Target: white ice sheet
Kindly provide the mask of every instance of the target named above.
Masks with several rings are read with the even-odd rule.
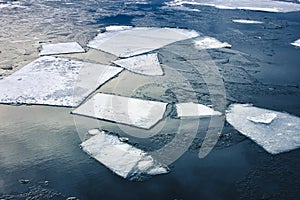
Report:
[[[291,44],[297,47],[300,47],[300,39],[297,40],[292,43]]]
[[[263,24],[263,22],[259,21],[252,20],[238,19],[234,19],[236,20],[231,20],[236,23],[249,24]]]
[[[272,154],[276,154],[289,151],[300,147],[300,118],[289,114],[255,107],[251,105],[245,104],[232,104],[228,109],[226,116],[227,121],[237,130],[244,135],[250,138],[259,145],[263,147],[267,151]]]
[[[181,118],[194,117],[200,117],[198,118],[204,117],[208,117],[216,115],[221,115],[221,113],[212,109],[207,106],[201,104],[197,104],[190,102],[192,103],[182,103],[176,104],[177,116]]]
[[[98,93],[85,103],[73,111],[72,113],[111,121],[124,124],[135,126],[140,128],[149,129],[162,119],[166,109],[167,103],[143,100],[139,99],[124,97],[113,95],[108,94]]]
[[[200,38],[196,40],[195,39],[195,44],[196,48],[201,49],[208,49],[225,48],[231,48],[231,45],[229,43],[225,42],[221,42],[218,40],[214,38],[210,37],[202,37]]]
[[[157,54],[156,53],[154,54],[149,54],[138,56],[133,57],[125,59],[121,59],[114,62],[114,64],[115,64],[128,70],[139,74],[152,76],[156,76],[163,75],[163,71],[160,65]]]
[[[92,137],[81,144],[82,149],[91,156],[118,175],[126,179],[132,180],[133,179],[139,179],[145,175],[155,175],[168,173],[169,171],[168,167],[161,164],[157,162],[149,155],[145,152],[130,145],[124,142],[121,142],[117,136],[98,131],[98,134]]]
[[[91,93],[107,81],[122,71],[122,68],[97,64],[88,63],[52,57],[50,56],[44,56],[29,64],[13,74],[0,80],[0,103],[38,104],[73,107],[77,106]]]
[[[86,51],[76,42],[67,42],[69,43],[65,43],[49,44],[44,44],[42,45],[42,49],[39,55],[41,56],[48,55],[66,54],[71,53],[82,53]]]
[[[93,48],[107,52],[123,58],[134,56],[141,54],[146,53],[177,41],[183,40],[196,37],[199,35],[197,32],[189,30],[182,29],[168,28],[152,28],[140,27],[136,28],[132,27],[127,27],[121,26],[119,29],[116,25],[112,27],[108,27],[106,32],[98,34],[93,40],[89,42],[88,46]]]

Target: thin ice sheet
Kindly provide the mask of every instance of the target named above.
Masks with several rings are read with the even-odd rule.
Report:
[[[226,48],[231,48],[231,45],[229,43],[225,42],[221,42],[218,40],[214,38],[210,37],[202,37],[196,40],[195,41],[195,47],[198,49],[209,49]]]
[[[200,118],[213,116],[217,115],[221,115],[223,114],[219,112],[214,110],[211,108],[202,104],[197,104],[190,102],[192,103],[182,103],[176,104],[177,116],[181,118],[198,117]]]
[[[39,55],[41,56],[48,55],[68,54],[71,53],[83,53],[86,51],[76,42],[69,42],[67,43],[48,44],[44,44],[42,45],[42,49]]]

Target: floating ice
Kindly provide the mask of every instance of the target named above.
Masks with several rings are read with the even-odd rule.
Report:
[[[216,115],[222,115],[221,113],[212,109],[207,106],[201,104],[189,103],[178,103],[180,104],[176,104],[177,116],[181,118],[190,117],[208,117]]]
[[[146,129],[149,129],[162,119],[166,109],[167,103],[157,102],[131,98],[112,95],[108,94],[98,93],[88,101],[73,111],[72,113],[111,121],[115,122],[134,126]]]
[[[229,107],[226,117],[227,121],[236,129],[243,134],[249,137],[254,141],[261,146],[267,151],[272,154],[276,154],[289,151],[300,147],[300,118],[289,114],[269,110],[255,107],[247,104],[234,104]]]
[[[155,161],[152,157],[145,152],[130,145],[124,142],[121,142],[118,137],[113,135],[98,131],[99,133],[82,143],[81,146],[84,151],[118,175],[126,179],[132,180],[141,178],[146,175],[155,175],[168,173],[169,171],[168,167]]]
[[[168,28],[153,28],[139,27],[137,28],[125,26],[117,27],[119,26],[111,26],[106,28],[106,32],[98,34],[88,45],[89,47],[104,51],[115,55],[119,57],[128,57],[135,56],[141,54],[146,53],[177,41],[183,40],[196,37],[199,35],[197,32],[189,30],[182,29]]]
[[[107,81],[122,71],[122,68],[97,64],[88,63],[52,57],[50,56],[44,56],[29,64],[13,74],[0,80],[0,103],[10,103],[33,104],[40,104],[62,106],[73,107],[77,106],[91,93]]]
[[[262,0],[258,1],[246,0],[232,0],[228,1],[222,0],[174,0],[165,4],[171,7],[176,7],[190,4],[191,5],[197,5],[212,6],[221,9],[240,9],[257,11],[274,12],[287,12],[300,11],[300,5],[295,3],[289,2],[278,1],[270,0]]]
[[[195,42],[195,44],[196,48],[201,49],[208,49],[225,48],[231,48],[231,45],[229,43],[225,42],[221,42],[218,40],[214,38],[210,37],[204,37],[197,39]]]
[[[231,20],[236,23],[249,24],[263,24],[263,22],[259,21],[252,20],[238,19],[234,19],[236,20]]]
[[[76,42],[68,42],[70,43],[66,43],[48,44],[44,44],[42,45],[42,49],[39,55],[41,56],[48,55],[62,54],[75,53],[82,53],[86,51]]]
[[[297,40],[292,43],[291,44],[297,47],[300,47],[300,39]]]
[[[161,67],[156,53],[154,54],[149,54],[138,56],[133,57],[125,59],[121,59],[114,62],[115,64],[128,70],[139,74],[146,75],[154,75],[152,76],[159,75],[163,75],[163,72]]]

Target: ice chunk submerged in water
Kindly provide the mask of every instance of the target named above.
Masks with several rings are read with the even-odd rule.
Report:
[[[189,30],[172,28],[160,28],[136,27],[120,26],[122,27],[115,26],[106,27],[106,32],[98,34],[93,40],[89,42],[88,46],[106,52],[110,53],[123,58],[134,56],[141,54],[146,53],[177,41],[184,40],[191,38],[197,37],[199,35],[197,32]]]
[[[196,40],[195,41],[195,45],[197,49],[209,49],[226,48],[231,48],[231,45],[229,43],[225,42],[221,42],[218,40],[214,38],[210,37],[204,37],[200,38]]]
[[[297,40],[292,43],[291,44],[297,47],[300,47],[300,39]]]
[[[265,149],[267,151],[272,154],[276,154],[289,151],[300,147],[300,118],[289,114],[255,107],[251,105],[247,104],[234,104],[229,107],[226,117],[227,121],[236,129],[241,133],[250,138]]]
[[[207,106],[201,104],[189,103],[178,103],[180,104],[176,104],[177,116],[181,118],[196,117],[200,117],[198,118],[204,117],[208,117],[216,115],[221,115],[223,114],[219,112],[212,109]]]
[[[158,59],[157,53],[153,54],[149,54],[138,56],[133,57],[125,59],[121,59],[114,62],[114,64],[115,64],[128,70],[139,74],[146,75],[154,76],[157,75],[163,75],[163,72]]]
[[[164,115],[166,109],[167,103],[157,102],[125,97],[114,95],[98,93],[85,103],[73,111],[72,113],[75,114],[92,117],[129,125],[135,126],[140,128],[149,129],[162,119]]]
[[[1,80],[0,81],[0,103],[40,104],[73,107],[77,106],[91,93],[107,81],[122,71],[122,68],[104,65],[75,61],[48,56],[44,56],[29,64],[13,74]]]
[[[142,178],[146,175],[153,175],[164,174],[169,172],[169,168],[166,166],[157,162],[149,155],[147,153],[124,142],[121,142],[117,136],[98,131],[98,134],[92,137],[81,144],[82,149],[88,154],[95,159],[100,162],[111,170],[118,175],[126,179],[133,180]]]
[[[40,53],[41,56],[46,55],[64,54],[73,53],[82,53],[86,51],[76,42],[67,42],[69,43],[65,43],[49,44],[44,44],[42,45],[42,49]]]

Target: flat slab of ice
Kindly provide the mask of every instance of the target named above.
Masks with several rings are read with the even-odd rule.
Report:
[[[236,23],[247,24],[263,24],[263,22],[259,21],[252,20],[238,19],[234,19],[236,20],[231,20]]]
[[[132,180],[141,178],[146,175],[153,175],[164,174],[169,172],[169,168],[166,166],[157,162],[149,155],[147,153],[124,142],[121,142],[117,136],[98,131],[98,134],[92,137],[81,144],[82,149],[88,154],[118,175],[126,179]]]
[[[136,27],[120,26],[122,27],[114,26],[109,26],[104,33],[98,34],[93,40],[89,42],[88,46],[102,51],[116,55],[116,56],[125,58],[149,52],[175,42],[178,41],[196,37],[199,35],[196,31],[182,29],[170,28],[160,28]]]
[[[251,10],[255,11],[276,12],[288,12],[299,11],[300,9],[300,5],[296,3],[279,1],[271,0],[262,0],[258,1],[246,0],[196,0],[174,0],[172,1],[167,3],[167,5],[172,7],[172,6],[176,7],[185,5],[186,4],[195,5],[199,5],[212,6],[221,9],[236,9]]]
[[[251,105],[245,104],[232,104],[228,109],[226,116],[227,121],[237,130],[244,135],[250,138],[255,142],[261,146],[267,151],[272,154],[277,154],[299,148],[300,146],[300,118],[289,114],[255,107]]]
[[[300,39],[297,40],[292,43],[291,44],[295,46],[300,47]]]
[[[200,38],[196,40],[195,41],[195,45],[197,49],[209,49],[226,48],[231,48],[231,45],[229,43],[225,42],[221,42],[218,40],[214,38],[210,37],[204,37]]]
[[[196,117],[200,117],[198,118],[204,117],[208,117],[218,115],[222,115],[222,113],[218,112],[207,106],[201,104],[197,104],[190,102],[192,103],[182,103],[176,104],[177,116],[181,118]]]
[[[125,59],[121,59],[113,62],[115,64],[126,69],[135,73],[142,74],[142,75],[157,76],[162,75],[164,74],[159,61],[158,58],[157,53],[153,54],[149,54],[138,56],[133,57]]]
[[[48,55],[66,54],[73,53],[83,53],[86,51],[76,42],[69,42],[67,43],[48,44],[44,44],[42,45],[42,49],[39,55],[41,56]]]
[[[143,100],[139,99],[124,97],[113,95],[108,94],[98,93],[85,103],[73,111],[72,113],[96,118],[129,125],[135,126],[140,128],[149,129],[161,120],[163,117],[166,109],[167,103]]]
[[[91,93],[107,81],[115,76],[123,70],[122,68],[110,66],[76,61],[48,56],[44,56],[25,66],[13,74],[0,80],[0,103],[13,104],[17,103],[20,104],[39,104],[61,106],[74,107],[78,106]]]

